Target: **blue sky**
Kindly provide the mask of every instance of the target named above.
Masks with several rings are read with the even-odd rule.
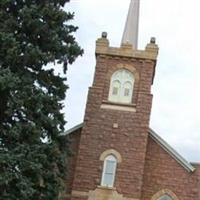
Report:
[[[166,1],[154,0],[141,0],[140,13],[139,38],[139,49],[144,49],[151,36],[156,37],[158,46],[160,48],[154,83],[152,90],[154,96],[153,103],[150,126],[164,139],[174,148],[189,161],[200,162],[200,58],[199,54],[200,50],[200,28],[199,24],[200,14],[199,10],[200,2],[196,0],[170,0]],[[75,11],[75,20],[71,22],[80,27],[76,34],[77,40],[84,49],[84,55],[80,58],[69,68],[67,76],[70,88],[68,91],[64,110],[68,123],[66,126],[67,129],[83,121],[85,105],[87,96],[88,88],[92,83],[95,64],[95,40],[100,36],[102,31],[108,32],[108,37],[111,46],[119,46],[121,39],[129,6],[130,0],[70,0],[72,2],[66,5],[66,10]]]

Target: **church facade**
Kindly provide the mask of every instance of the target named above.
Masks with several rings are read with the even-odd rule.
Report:
[[[102,33],[102,37],[96,41],[96,66],[93,84],[89,89],[85,114],[83,123],[76,126],[65,133],[71,140],[70,146],[73,153],[68,165],[69,175],[66,181],[66,191],[63,196],[63,200],[200,200],[200,164],[192,164],[188,162],[172,148],[157,134],[149,127],[149,123],[153,96],[151,92],[151,88],[154,79],[158,49],[154,38],[152,38],[144,50],[137,50],[137,43],[138,26],[139,14],[139,0],[132,0],[130,6],[121,46],[118,48],[110,47],[106,32]]]

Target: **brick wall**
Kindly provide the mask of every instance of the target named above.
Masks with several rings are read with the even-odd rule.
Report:
[[[195,172],[189,172],[182,166],[161,147],[150,137],[148,137],[148,142],[145,163],[144,177],[143,181],[142,194],[141,200],[151,200],[154,195],[165,190],[170,191],[176,195],[179,200],[200,200],[200,164],[192,164],[195,168]],[[79,148],[79,144],[81,129],[80,129],[70,134],[71,146],[72,152],[73,150],[73,155],[70,159],[68,166],[69,171],[69,175],[66,181],[67,190],[66,191],[67,196],[63,196],[63,199],[66,200],[71,199],[72,182],[73,182],[75,166],[77,156],[77,152]],[[124,164],[118,164],[116,186],[118,193],[124,193],[123,187],[127,187],[122,180],[119,176],[124,176],[124,173],[128,167],[132,170],[132,174],[128,173],[126,179],[133,174],[134,174],[132,166],[127,166]],[[85,200],[88,199],[88,196],[81,197],[76,194],[73,198],[74,200],[79,199]],[[102,165],[101,161],[98,170],[100,174],[102,170]],[[100,182],[97,177],[97,186]],[[129,150],[127,148],[126,154],[129,154]],[[133,156],[128,159],[132,159],[134,164]],[[129,182],[130,185],[134,183]]]
[[[66,136],[67,137],[69,138],[69,146],[71,153],[69,154],[71,154],[68,158],[66,169],[67,171],[67,175],[65,183],[66,189],[64,194],[63,195],[63,199],[65,199],[71,194],[73,181],[77,157],[79,146],[80,139],[81,133],[81,128]]]
[[[149,136],[148,141],[146,159],[145,163],[144,184],[143,182],[142,199],[140,200],[151,200],[152,196],[161,190],[166,189],[171,190],[177,196],[179,200],[199,200],[198,196],[199,190],[198,183],[198,179],[199,173],[197,169],[195,172],[189,172],[184,168],[173,158],[151,138]]]

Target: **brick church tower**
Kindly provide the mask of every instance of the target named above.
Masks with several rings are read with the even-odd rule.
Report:
[[[106,32],[102,33],[102,38],[98,39],[96,43],[96,69],[93,83],[89,90],[84,120],[84,124],[81,135],[78,155],[73,184],[73,190],[76,195],[71,200],[80,199],[82,200],[87,199],[84,194],[89,193],[89,200],[101,199],[105,200],[107,195],[116,199],[131,198],[140,199],[143,179],[145,158],[150,115],[152,102],[151,86],[154,78],[156,61],[158,48],[153,37],[145,50],[138,50],[137,48],[139,5],[139,1],[131,1],[131,2],[121,46],[120,48],[114,48],[109,46]]]
[[[152,104],[152,100],[151,87],[153,83],[158,52],[158,48],[155,42],[155,38],[151,38],[150,43],[146,46],[145,50],[138,50],[137,45],[138,38],[139,4],[139,0],[131,0],[129,11],[122,40],[121,46],[118,48],[111,47],[107,38],[107,33],[103,32],[101,38],[96,41],[96,67],[93,84],[89,89],[87,104],[83,123],[67,131],[65,134],[71,138],[71,147],[73,151],[73,155],[68,165],[69,171],[69,175],[66,181],[66,190],[62,200],[200,200],[200,164],[190,164],[158,135],[154,131],[149,128],[149,123]]]

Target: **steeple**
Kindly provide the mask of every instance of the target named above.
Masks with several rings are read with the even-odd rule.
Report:
[[[121,44],[127,44],[127,43],[132,45],[134,49],[137,49],[138,41],[138,36],[139,18],[139,14],[140,0],[131,0],[131,1],[128,14],[124,31]]]

